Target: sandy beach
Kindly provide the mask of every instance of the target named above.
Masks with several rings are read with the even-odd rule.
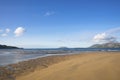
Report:
[[[120,80],[120,52],[92,52],[94,53],[89,53],[73,55],[68,59],[61,61],[61,60],[56,63],[55,63],[51,65],[47,65],[49,66],[43,69],[37,70],[39,69],[34,70],[34,72],[31,72],[25,75],[18,76],[17,75],[16,80]]]

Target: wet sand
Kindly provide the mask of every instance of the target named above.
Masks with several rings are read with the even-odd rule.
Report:
[[[39,68],[34,69],[34,71],[32,71],[24,75],[16,76],[16,80],[120,80],[120,52],[94,52],[88,53],[86,52],[85,54],[81,54],[66,56],[62,56],[57,58],[53,60],[50,59],[49,58],[47,63],[45,66],[47,67],[40,69],[42,68],[37,69]],[[50,64],[48,64],[48,63],[52,63]]]

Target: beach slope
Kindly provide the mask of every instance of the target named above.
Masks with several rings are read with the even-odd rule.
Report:
[[[72,58],[71,56],[71,59],[60,62],[52,65],[48,66],[49,67],[41,70],[37,70],[28,74],[29,75],[24,75],[17,77],[17,79],[15,80],[120,80],[120,52],[95,52],[97,53],[92,53],[76,55],[78,57],[74,57]]]

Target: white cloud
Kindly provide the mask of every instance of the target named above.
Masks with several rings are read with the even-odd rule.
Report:
[[[49,11],[45,13],[44,16],[50,16],[55,14],[55,12],[51,11]]]
[[[15,36],[18,37],[24,34],[25,30],[23,27],[19,27],[15,29],[17,30],[14,31]]]
[[[104,40],[106,37],[106,33],[103,33],[95,35],[93,39],[95,42],[99,42]]]
[[[5,37],[9,35],[5,33],[4,33],[0,35],[3,37]]]
[[[109,30],[103,33],[97,34],[93,37],[93,41],[96,42],[117,42],[117,41],[119,37],[117,35],[115,36],[116,33],[120,33],[120,28],[115,28],[110,30]]]
[[[5,31],[5,33],[9,33],[10,31],[10,29],[8,27]]]
[[[3,32],[2,28],[1,30],[0,28],[0,32]]]
[[[10,29],[6,28],[8,29],[5,29],[4,33],[2,29],[0,31],[2,33],[1,36],[4,37],[8,36],[8,34],[10,31]]]
[[[116,42],[117,40],[117,38],[115,36],[104,33],[100,33],[102,34],[98,34],[94,36],[93,40],[96,42]]]

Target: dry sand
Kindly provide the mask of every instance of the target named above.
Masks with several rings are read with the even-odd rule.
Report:
[[[120,80],[120,52],[94,52],[96,53],[84,54],[76,55],[76,57],[70,57],[72,58],[64,61],[59,62],[49,66],[46,68],[39,70],[35,70],[35,71],[30,73],[27,75],[18,76],[16,79],[17,80]]]

